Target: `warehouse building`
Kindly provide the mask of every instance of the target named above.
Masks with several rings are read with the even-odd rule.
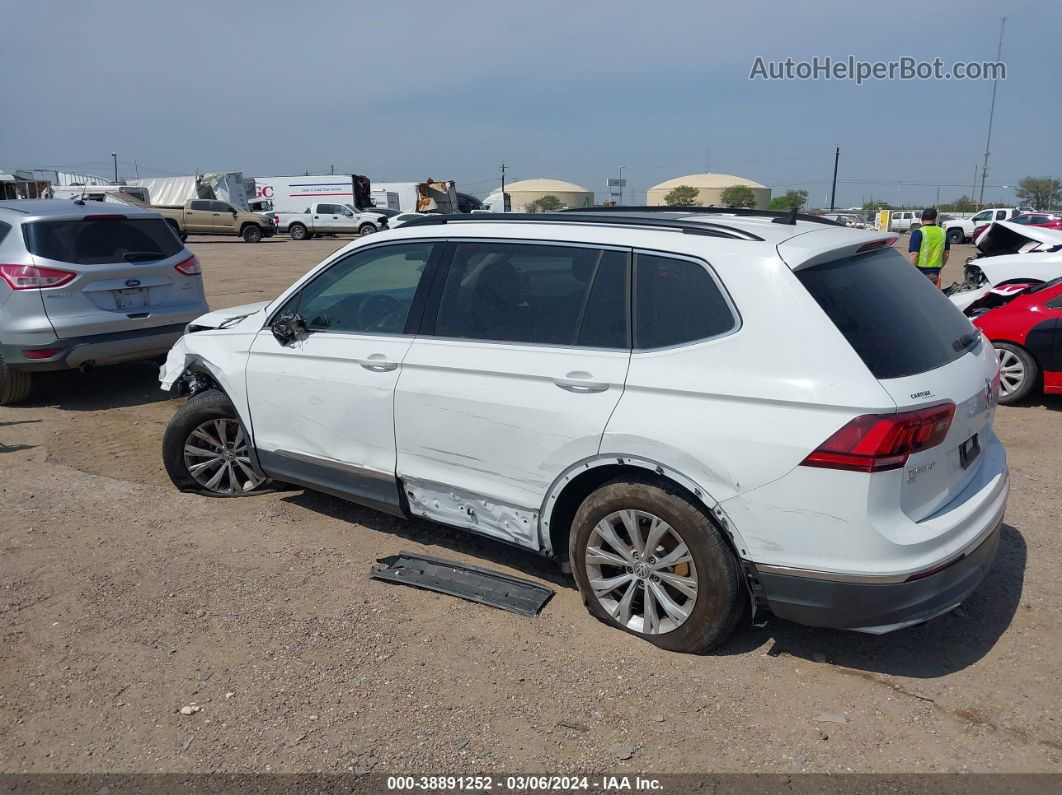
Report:
[[[512,212],[526,212],[528,205],[546,196],[555,196],[564,208],[575,208],[592,206],[594,202],[594,193],[574,183],[551,179],[527,179],[506,184],[505,191],[510,198]],[[486,200],[487,205],[491,203],[491,198],[499,194],[499,190]]]
[[[755,207],[762,209],[768,208],[771,198],[771,189],[755,181],[733,175],[713,173],[698,173],[665,181],[650,188],[647,193],[647,204],[653,206],[667,205],[666,195],[678,186],[689,186],[698,189],[698,194],[695,203],[699,206],[722,206],[722,193],[728,186],[739,185],[750,187],[756,198]]]

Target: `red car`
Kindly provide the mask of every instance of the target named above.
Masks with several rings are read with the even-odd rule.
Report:
[[[969,306],[965,312],[995,346],[1000,367],[1000,404],[1016,403],[1027,397],[1041,382],[1044,394],[1062,394],[1062,278],[1032,285],[1007,284],[996,288]]]
[[[1062,230],[1062,214],[1056,213],[1044,213],[1030,212],[1020,214],[1008,219],[1008,222],[1026,225],[1043,227]],[[975,227],[972,239],[975,242],[980,235],[990,224],[985,224]]]

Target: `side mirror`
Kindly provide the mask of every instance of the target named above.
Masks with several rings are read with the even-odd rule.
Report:
[[[234,218],[238,217],[238,211],[235,209],[234,209],[230,212],[232,212],[232,215]]]
[[[276,316],[271,326],[271,332],[281,345],[289,345],[300,339],[305,338],[307,331],[305,322],[301,315],[292,311],[286,311]]]

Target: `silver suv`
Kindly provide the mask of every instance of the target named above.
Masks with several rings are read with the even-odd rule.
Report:
[[[183,333],[187,322],[207,311],[200,266],[158,213],[125,206],[116,212],[102,203],[55,200],[0,201],[0,405],[14,403],[28,397],[32,372],[78,368],[87,370],[95,366],[163,356]]]

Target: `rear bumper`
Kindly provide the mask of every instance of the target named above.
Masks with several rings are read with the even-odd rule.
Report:
[[[114,364],[152,358],[166,354],[173,345],[184,333],[186,323],[178,323],[164,326],[80,337],[59,339],[43,345],[0,345],[0,354],[8,365],[17,370],[28,371],[47,371],[75,369],[87,364],[94,366]],[[27,351],[47,351],[55,349],[55,353],[43,359],[34,359],[27,356]]]
[[[986,576],[996,556],[1003,518],[1000,514],[987,535],[960,556],[935,573],[909,581],[887,582],[850,578],[845,581],[822,579],[815,573],[781,573],[758,570],[755,575],[762,587],[771,610],[777,617],[812,626],[856,630],[878,634],[921,623],[958,607]]]

